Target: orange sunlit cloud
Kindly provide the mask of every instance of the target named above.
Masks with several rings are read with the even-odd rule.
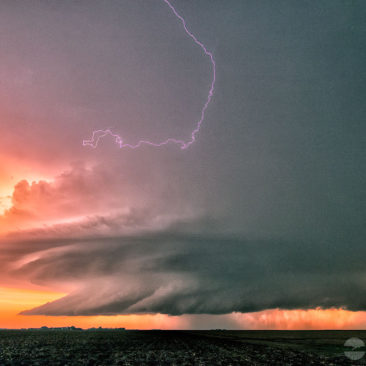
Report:
[[[234,318],[246,329],[266,329],[289,330],[297,329],[314,330],[341,329],[366,329],[366,312],[361,311],[354,312],[343,309],[318,309],[300,309],[290,310],[272,309],[254,313],[244,314],[237,313],[233,314]]]
[[[27,181],[30,185],[33,182],[46,181],[50,181],[49,176],[52,172],[52,170],[46,174],[46,169],[36,169],[37,164],[32,162],[28,162],[25,165],[23,159],[6,156],[1,156],[0,159],[0,216],[4,214],[6,210],[10,209],[13,205],[12,198],[16,185],[21,181]],[[38,170],[38,174],[34,172]],[[1,231],[1,225],[0,227],[0,233]]]

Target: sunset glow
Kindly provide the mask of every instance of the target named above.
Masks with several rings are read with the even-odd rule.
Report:
[[[3,328],[26,328],[46,326],[53,327],[77,326],[85,329],[100,326],[108,328],[121,327],[128,329],[192,329],[192,325],[197,323],[198,315],[171,316],[160,314],[103,316],[76,316],[72,317],[64,316],[32,316],[18,315],[25,309],[39,306],[47,302],[53,301],[67,294],[48,291],[1,287],[0,290],[0,321]],[[342,309],[284,310],[274,309],[264,311],[245,314],[236,313],[212,316],[198,328],[207,329],[207,324],[211,323],[214,328],[225,322],[236,324],[233,329],[261,329],[265,330],[276,329],[288,330],[293,329],[305,329],[309,330],[322,329],[366,329],[366,312],[352,312]]]

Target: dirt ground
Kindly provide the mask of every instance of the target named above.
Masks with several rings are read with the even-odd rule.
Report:
[[[1,330],[0,335],[0,365],[149,365],[153,366],[164,365],[205,365],[209,366],[220,365],[224,366],[237,365],[366,365],[366,356],[357,361],[345,356],[344,351],[348,350],[343,345],[346,340],[354,336],[366,342],[366,331],[226,331],[222,330],[202,331],[139,331],[105,330],[82,331],[74,330],[63,331],[57,330],[27,330],[19,331]],[[355,356],[363,355],[359,353]]]

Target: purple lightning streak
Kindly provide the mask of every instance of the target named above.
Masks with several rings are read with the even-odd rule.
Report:
[[[93,148],[97,148],[100,139],[108,135],[112,136],[120,148],[128,148],[135,149],[144,144],[156,147],[160,147],[171,143],[179,145],[181,149],[186,149],[196,141],[196,136],[199,132],[205,117],[205,113],[211,101],[214,91],[216,79],[216,64],[214,59],[212,53],[208,51],[204,44],[198,40],[194,34],[188,29],[185,19],[182,17],[168,0],[163,0],[169,7],[173,13],[181,22],[186,33],[203,51],[205,55],[209,57],[211,62],[213,75],[207,99],[201,110],[201,115],[199,120],[196,125],[196,128],[192,131],[190,140],[186,141],[173,138],[169,138],[164,141],[157,143],[146,140],[140,140],[134,145],[123,142],[122,138],[118,134],[114,134],[110,129],[98,130],[93,131],[92,137],[87,140],[83,140],[83,146],[90,146]]]

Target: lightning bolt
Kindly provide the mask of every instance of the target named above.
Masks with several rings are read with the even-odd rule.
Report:
[[[83,141],[83,146],[91,146],[92,148],[96,148],[100,140],[104,137],[109,135],[114,138],[115,142],[119,145],[120,148],[127,148],[136,149],[145,144],[155,147],[160,147],[169,144],[174,144],[179,145],[181,149],[186,149],[196,141],[197,134],[199,133],[202,124],[205,118],[205,113],[212,99],[214,91],[216,79],[216,64],[212,53],[208,51],[204,44],[198,40],[194,34],[188,29],[185,19],[180,15],[172,4],[167,0],[163,0],[182,24],[185,32],[194,42],[194,43],[200,47],[205,55],[209,57],[212,68],[212,80],[206,101],[201,110],[201,114],[194,130],[192,131],[190,139],[186,141],[170,137],[163,141],[158,143],[147,140],[140,140],[135,144],[124,143],[120,135],[114,133],[109,129],[93,131],[91,138]]]

